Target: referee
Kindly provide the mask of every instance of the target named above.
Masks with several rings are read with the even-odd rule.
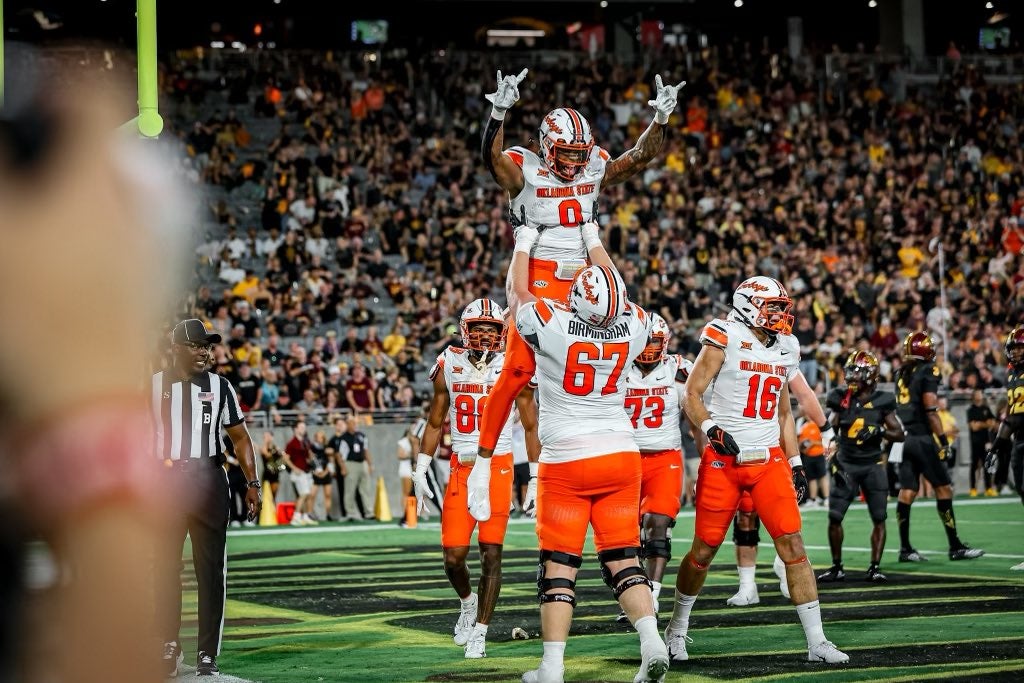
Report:
[[[202,321],[190,318],[179,323],[172,332],[173,367],[152,375],[152,408],[156,431],[156,450],[164,460],[171,486],[185,494],[172,516],[170,532],[161,557],[162,594],[166,596],[159,609],[159,625],[164,634],[163,660],[167,676],[176,676],[184,657],[180,644],[182,551],[186,534],[191,535],[193,560],[198,588],[198,636],[196,675],[219,675],[216,659],[221,647],[226,589],[226,534],[229,518],[229,491],[221,429],[226,431],[248,484],[244,498],[250,520],[255,520],[261,508],[260,483],[256,468],[254,450],[235,391],[226,378],[206,371],[212,360],[212,345],[221,342],[221,335],[209,332]]]

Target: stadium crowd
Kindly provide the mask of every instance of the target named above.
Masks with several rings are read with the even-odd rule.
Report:
[[[871,348],[882,358],[881,381],[890,381],[899,365],[899,342],[911,330],[926,329],[945,342],[944,382],[953,391],[1000,387],[1005,380],[1002,340],[1020,315],[1024,288],[1024,172],[1018,114],[1024,101],[1019,87],[986,84],[982,74],[967,66],[935,85],[909,86],[898,68],[848,69],[837,85],[820,88],[820,58],[797,59],[736,44],[688,54],[668,47],[645,68],[630,68],[604,56],[535,68],[506,133],[506,144],[531,144],[541,115],[556,101],[570,102],[593,122],[598,145],[625,150],[649,122],[652,73],[687,80],[664,152],[639,179],[607,190],[601,208],[605,238],[635,301],[671,322],[675,351],[692,357],[701,325],[727,310],[725,301],[741,278],[752,273],[768,274],[790,285],[805,377],[820,394],[836,382],[842,359],[854,348]],[[183,314],[204,316],[225,339],[216,363],[237,385],[244,409],[375,409],[419,406],[426,393],[425,366],[458,337],[457,316],[466,301],[501,293],[512,244],[506,198],[493,190],[478,159],[485,89],[505,56],[433,52],[420,55],[290,54],[269,53],[217,65],[219,79],[207,79],[210,57],[183,56],[166,66],[162,86],[177,106],[171,129],[188,148],[190,177],[215,197],[197,255],[195,294],[182,304]]]

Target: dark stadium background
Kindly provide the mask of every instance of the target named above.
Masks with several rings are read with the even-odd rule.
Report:
[[[799,16],[804,20],[804,41],[810,48],[827,49],[836,44],[845,51],[853,51],[859,42],[871,48],[880,41],[882,21],[891,27],[900,17],[899,0],[880,0],[873,9],[866,0],[748,0],[738,9],[732,0],[678,0],[674,2],[647,2],[640,0],[610,0],[604,9],[597,0],[564,0],[548,2],[509,2],[505,0],[411,0],[372,3],[372,9],[361,9],[363,3],[316,0],[176,0],[158,2],[160,46],[167,49],[208,43],[212,39],[251,41],[254,24],[260,23],[264,40],[274,40],[280,47],[335,48],[353,47],[349,25],[356,19],[387,19],[390,24],[390,44],[414,47],[474,46],[476,30],[491,22],[512,17],[532,17],[560,26],[576,21],[631,25],[641,18],[681,24],[706,32],[711,38],[732,34],[758,40],[765,36],[776,46],[786,43],[786,17]],[[40,40],[96,39],[130,46],[134,41],[134,0],[16,0],[5,3],[5,19],[9,35]],[[1024,7],[1009,0],[1001,0],[988,10],[984,0],[928,1],[922,2],[926,52],[930,54],[942,53],[950,40],[969,50],[977,46],[978,31],[994,13],[1009,14],[1000,24],[1011,28],[1012,42],[1018,45],[1024,20]],[[43,32],[32,15],[33,10],[42,10],[51,20],[63,22],[62,28]],[[563,47],[564,30],[558,38],[542,43],[542,47]],[[210,31],[213,23],[220,24],[220,31]]]

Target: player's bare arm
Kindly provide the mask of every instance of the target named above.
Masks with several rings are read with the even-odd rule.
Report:
[[[655,80],[656,97],[647,103],[655,108],[655,116],[652,122],[639,138],[633,148],[608,163],[602,187],[623,182],[640,172],[661,150],[667,135],[667,125],[669,117],[676,107],[678,92],[687,82],[682,81],[675,85],[664,85],[659,74]]]
[[[719,372],[725,360],[725,353],[722,349],[709,345],[704,345],[699,353],[686,383],[685,400],[684,408],[688,418],[692,424],[700,425],[711,418],[710,414],[705,405],[703,397],[705,392]]]
[[[806,417],[810,420],[817,426],[822,427],[826,425],[827,420],[824,412],[813,390],[809,385],[802,372],[798,372],[788,383],[789,390],[796,399]]]
[[[780,395],[779,402],[778,418],[780,423],[780,444],[788,458],[799,456],[799,448],[794,416],[791,407],[789,386],[784,384]]]
[[[883,425],[885,429],[884,438],[891,443],[902,442],[905,440],[905,432],[903,426],[896,413],[889,413],[884,417]]]
[[[436,453],[445,418],[448,414],[450,406],[450,396],[443,371],[439,368],[433,380],[433,394],[430,404],[427,422],[422,439],[420,453],[431,454]]]
[[[922,401],[926,414],[929,427],[933,435],[941,441],[945,441],[945,431],[938,413],[938,396],[933,392],[924,392],[922,395]]]
[[[504,154],[503,124],[506,111],[512,107],[519,98],[518,86],[529,72],[525,68],[517,75],[502,76],[501,70],[497,74],[497,88],[495,92],[485,96],[492,104],[492,111],[486,121],[483,135],[481,152],[484,163],[489,172],[499,185],[512,196],[517,196],[525,184],[521,168],[510,158]]]
[[[525,445],[529,462],[539,462],[541,447],[538,432],[538,421],[537,408],[534,396],[534,390],[528,386],[521,391],[516,399],[516,405],[519,412],[520,420],[525,432]]]

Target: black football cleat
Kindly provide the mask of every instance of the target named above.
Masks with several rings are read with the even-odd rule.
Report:
[[[899,562],[926,562],[928,560],[916,550],[911,548],[912,549],[901,549],[899,553]]]
[[[985,552],[983,549],[973,548],[964,545],[959,548],[949,550],[949,559],[954,561],[958,560],[975,559],[983,556]]]
[[[840,564],[834,564],[831,568],[817,576],[817,581],[825,583],[844,581],[846,575],[842,565]]]
[[[216,657],[204,651],[200,651],[197,658],[196,673],[197,676],[220,676],[220,671],[216,663]]]
[[[866,572],[866,581],[874,583],[879,583],[888,581],[886,575],[881,572],[877,566],[871,565]]]

